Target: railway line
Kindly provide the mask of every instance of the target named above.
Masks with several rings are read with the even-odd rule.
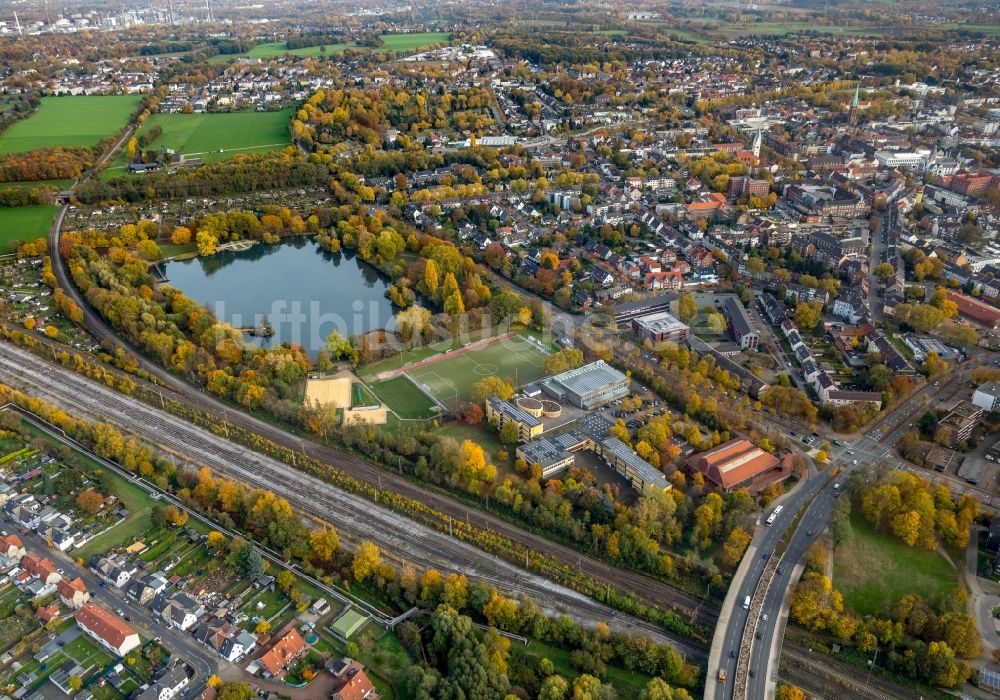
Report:
[[[256,487],[269,489],[287,500],[302,513],[330,522],[353,537],[370,539],[386,551],[398,553],[406,560],[446,572],[457,571],[487,580],[509,594],[527,594],[550,612],[567,612],[586,622],[607,621],[612,627],[625,631],[639,631],[675,645],[692,661],[704,660],[707,649],[699,642],[666,633],[662,628],[609,609],[584,595],[523,570],[468,544],[408,519],[384,507],[349,494],[320,479],[297,471],[285,464],[237,444],[60,367],[43,362],[29,352],[7,344],[0,358],[0,381],[52,403],[69,412],[112,423],[186,464],[208,466],[214,473]]]
[[[809,692],[811,697],[834,700],[845,697],[856,698],[860,700],[912,700],[913,696],[912,690],[893,685],[889,686],[876,677],[862,678],[865,674],[861,669],[836,661],[825,655],[812,654],[806,649],[797,648],[782,652],[779,680],[798,686]]]
[[[414,483],[403,476],[374,465],[341,450],[307,440],[241,411],[234,410],[222,402],[183,381],[149,360],[122,341],[97,313],[86,303],[69,277],[58,250],[62,209],[50,232],[50,248],[53,271],[60,287],[77,303],[84,315],[83,325],[101,342],[111,347],[121,346],[134,356],[139,365],[177,400],[221,422],[227,421],[276,444],[331,466],[369,485],[396,493],[419,502],[458,521],[464,520],[472,527],[497,533],[527,550],[541,552],[565,565],[575,568],[602,584],[633,593],[644,604],[677,611],[693,623],[709,629],[713,628],[718,619],[718,606],[646,575],[612,566],[510,523],[500,517],[466,505],[450,497]],[[707,653],[707,644],[699,644],[700,655]]]

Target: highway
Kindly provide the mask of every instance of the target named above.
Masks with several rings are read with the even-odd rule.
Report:
[[[978,352],[961,365],[935,382],[928,383],[870,427],[867,433],[852,441],[843,441],[831,451],[830,464],[839,466],[842,472],[836,479],[829,478],[829,471],[813,475],[782,503],[783,510],[771,527],[759,527],[745,556],[752,557],[744,576],[735,582],[736,596],[727,596],[725,609],[732,603],[728,616],[723,611],[724,629],[717,629],[711,652],[706,698],[765,698],[777,669],[775,667],[782,642],[778,618],[797,577],[796,567],[811,544],[822,532],[829,521],[834,501],[834,483],[840,483],[854,469],[888,460],[903,468],[909,468],[893,454],[893,446],[927,408],[938,402],[968,396],[969,373],[987,357]],[[777,565],[768,569],[768,563],[779,541],[789,532],[787,547]],[[719,684],[716,679],[720,668],[726,669],[727,681]],[[749,611],[742,607],[748,595],[755,604]],[[956,490],[969,490],[969,486],[950,483]],[[813,664],[825,663],[823,657],[816,657]],[[807,504],[807,509],[800,515],[799,511]]]
[[[290,502],[300,512],[329,522],[350,537],[370,540],[404,560],[447,573],[453,571],[491,582],[509,595],[528,594],[549,612],[567,612],[583,623],[607,622],[615,630],[642,632],[659,641],[670,641],[692,661],[704,660],[705,645],[682,637],[670,636],[659,627],[607,608],[586,596],[485,553],[473,545],[448,536],[388,509],[343,491],[315,477],[295,471],[287,465],[232,442],[67,370],[47,363],[27,351],[6,343],[0,358],[0,381],[57,405],[75,415],[108,422],[169,454],[181,464],[208,466],[216,474],[256,487],[269,489]],[[658,589],[674,590],[660,582],[640,576],[649,584],[639,591],[645,600],[655,599]],[[702,615],[708,618],[713,612],[703,609]],[[616,571],[623,580],[627,572]]]
[[[734,602],[725,627],[716,631],[716,637],[713,641],[711,666],[708,671],[706,698],[729,698],[734,696],[733,692],[738,676],[737,672],[744,635],[748,625],[752,628],[751,611],[743,607],[745,599],[754,595],[766,568],[781,540],[789,529],[795,527],[799,512],[806,503],[822,489],[825,482],[822,474],[811,477],[781,502],[782,512],[771,526],[760,526],[745,555],[749,565],[741,579],[733,581],[737,588],[727,598],[727,603],[731,595]],[[721,683],[716,681],[719,668],[726,670],[727,681]],[[768,622],[773,624],[773,616],[769,614]],[[749,695],[755,698],[764,696]]]

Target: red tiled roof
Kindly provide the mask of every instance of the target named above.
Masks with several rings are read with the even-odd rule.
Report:
[[[129,636],[138,634],[136,630],[112,613],[93,603],[85,603],[77,612],[75,617],[78,624],[86,628],[115,648],[120,648]]]
[[[12,534],[5,537],[0,535],[0,552],[7,552],[12,547],[16,549],[20,549],[23,548],[23,544],[16,534]]]
[[[57,589],[60,596],[68,599],[72,599],[77,591],[84,593],[86,593],[87,589],[85,584],[81,578],[77,577],[75,580],[61,579],[57,584]]]
[[[330,700],[363,700],[373,693],[374,687],[371,681],[359,663],[353,660],[351,664],[345,672],[342,684],[335,688]]]
[[[305,648],[305,642],[297,630],[291,629],[273,644],[272,648],[260,657],[259,661],[273,677],[285,669],[288,664],[298,656]]]
[[[713,449],[694,455],[687,460],[687,466],[702,473],[713,483],[725,489],[729,489],[752,480],[759,475],[781,464],[777,458],[746,440],[737,438],[721,444]]]
[[[43,580],[56,573],[56,567],[50,560],[29,553],[22,557],[20,564],[27,571]]]
[[[973,298],[948,290],[948,299],[956,303],[959,313],[972,319],[988,325],[995,326],[1000,320],[1000,309],[984,303]]]

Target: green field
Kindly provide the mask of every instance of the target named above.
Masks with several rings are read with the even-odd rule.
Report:
[[[138,133],[158,125],[163,131],[162,136],[146,147],[156,150],[167,148],[190,157],[200,158],[206,162],[218,162],[245,153],[270,151],[286,146],[290,143],[288,128],[292,113],[291,109],[273,112],[245,112],[185,114],[173,113],[152,115]],[[128,174],[126,154],[123,149],[116,159],[102,174],[102,179]]]
[[[427,418],[433,416],[434,403],[414,386],[406,377],[401,375],[393,378],[371,384],[372,389],[385,404],[403,418]]]
[[[545,353],[536,346],[520,336],[516,335],[488,346],[461,353],[406,372],[410,379],[436,398],[442,404],[450,407],[470,401],[472,386],[483,377],[495,375],[518,387],[544,376],[543,366]],[[421,393],[414,387],[413,392]]]
[[[383,45],[374,50],[378,52],[394,51],[399,52],[413,51],[432,45],[449,41],[450,34],[443,32],[425,32],[406,34],[381,34]],[[251,58],[275,58],[280,57],[287,53],[293,56],[320,56],[324,54],[319,46],[307,47],[289,50],[285,42],[272,42],[258,45],[254,47],[245,55]],[[352,42],[326,45],[325,54],[341,53],[349,48],[363,50],[367,49]]]
[[[70,188],[73,184],[74,180],[70,179],[56,179],[54,180],[19,181],[13,182],[4,182],[0,183],[0,190],[17,189],[32,189],[44,187],[59,190],[64,190]]]
[[[905,594],[919,594],[933,606],[940,605],[956,592],[958,574],[941,554],[907,546],[897,539],[874,531],[857,511],[851,514],[851,526],[849,536],[835,548],[833,587],[843,592],[845,606],[861,615],[884,613]]]
[[[94,147],[100,140],[119,132],[142,99],[140,95],[120,95],[116,96],[90,96],[44,97],[37,111],[27,119],[15,123],[0,136],[0,155],[23,152],[50,147]]]
[[[9,208],[0,208],[0,254],[12,252],[14,242],[27,241],[33,240],[47,235],[57,210],[55,205],[38,205],[32,206]]]

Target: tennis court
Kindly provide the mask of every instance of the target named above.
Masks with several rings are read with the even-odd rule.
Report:
[[[545,351],[531,341],[519,335],[512,335],[480,348],[460,352],[436,361],[432,359],[421,366],[406,370],[405,375],[422,390],[446,407],[451,407],[470,401],[472,386],[483,377],[494,375],[518,387],[543,377]]]

